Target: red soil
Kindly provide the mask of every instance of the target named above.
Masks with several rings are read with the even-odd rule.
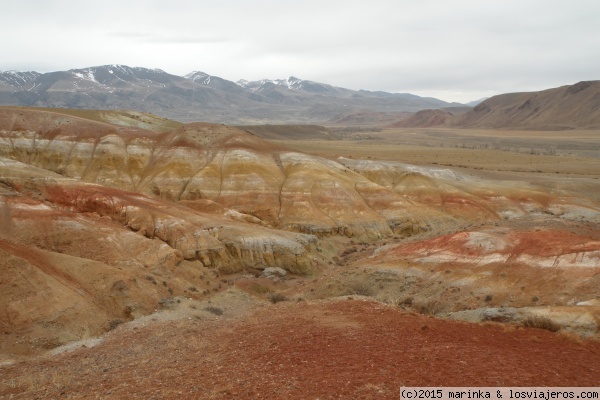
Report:
[[[531,231],[514,231],[503,235],[508,246],[500,251],[495,250],[492,252],[514,255],[524,254],[547,257],[565,254],[600,250],[600,241],[563,230],[547,229]],[[486,253],[485,248],[469,247],[467,244],[470,232],[459,232],[427,240],[400,246],[393,250],[396,255],[410,255],[420,251],[438,251],[443,250],[466,255],[482,255]]]
[[[596,386],[600,384],[600,342],[579,340],[541,330],[493,324],[477,324],[439,320],[364,301],[351,300],[328,303],[280,303],[241,318],[218,321],[183,320],[177,322],[157,323],[137,329],[118,329],[101,345],[48,359],[25,362],[0,368],[0,398],[46,398],[177,399],[215,398],[246,399],[334,399],[397,399],[400,386]]]

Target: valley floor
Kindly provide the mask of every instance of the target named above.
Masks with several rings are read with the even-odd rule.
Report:
[[[211,305],[224,311],[221,317],[190,308],[191,304],[182,302],[178,319],[125,324],[108,335],[103,342],[90,349],[83,345],[63,354],[0,367],[0,399],[80,398],[91,399],[274,399],[278,398],[297,399],[397,399],[400,386],[600,386],[600,342],[542,330],[495,323],[475,324],[437,319],[405,311],[356,296],[345,297],[326,301],[287,301],[274,304],[257,303],[253,311],[232,317],[241,298],[235,289],[229,289],[228,294],[216,297]]]

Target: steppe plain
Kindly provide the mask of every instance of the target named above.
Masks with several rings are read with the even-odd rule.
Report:
[[[400,386],[599,386],[600,380],[600,132],[596,130],[531,131],[445,128],[313,127],[308,141],[292,126],[269,127],[268,141],[262,129],[197,123],[184,125],[137,112],[88,113],[18,108],[1,108],[0,191],[2,198],[0,300],[5,311],[1,319],[0,398],[265,398],[351,398],[356,399],[397,398]]]

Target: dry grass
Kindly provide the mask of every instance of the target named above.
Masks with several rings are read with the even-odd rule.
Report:
[[[600,176],[600,161],[598,157],[600,150],[599,132],[593,131],[517,131],[415,128],[416,129],[386,129],[379,133],[370,133],[378,140],[286,140],[277,142],[293,149],[329,158],[343,157],[365,159],[396,161],[420,165],[433,165],[462,167],[485,170],[542,173],[554,173]]]
[[[442,304],[438,300],[432,299],[426,299],[428,300],[416,301],[412,301],[412,308],[419,313],[425,315],[434,315],[438,313],[442,310]]]
[[[526,327],[530,327],[534,328],[543,329],[553,332],[557,332],[562,328],[559,324],[546,317],[538,316],[530,316],[522,321],[522,325]]]
[[[347,284],[347,291],[343,294],[348,295],[374,296],[374,291],[371,285],[365,280],[355,280]]]
[[[269,301],[274,304],[282,301],[286,301],[289,299],[284,294],[276,292],[275,292],[268,294]]]

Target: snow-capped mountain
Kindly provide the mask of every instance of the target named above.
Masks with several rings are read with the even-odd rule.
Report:
[[[185,78],[194,82],[199,83],[204,85],[208,85],[210,84],[211,76],[208,74],[204,72],[198,71],[194,71],[184,76]]]
[[[4,72],[0,72],[0,84],[3,84],[19,88],[23,87],[29,83],[37,78],[41,74],[37,72],[31,71],[24,72],[14,71],[6,71]]]
[[[201,71],[194,71],[184,76],[186,79],[190,80],[195,83],[205,86],[210,87],[227,92],[236,94],[247,98],[250,94],[242,87],[231,81],[221,78],[217,76],[213,76]]]
[[[338,88],[333,87],[333,86],[307,80],[304,80],[291,76],[289,78],[272,80],[267,79],[256,81],[239,80],[237,84],[251,91],[259,93],[273,88],[273,86],[286,88],[290,90],[307,92],[312,93],[320,93],[335,92]]]
[[[105,65],[47,73],[6,71],[0,73],[0,105],[109,109],[132,109],[182,121],[199,121],[246,124],[251,123],[312,123],[325,121],[335,116],[355,110],[370,110],[382,112],[417,111],[421,109],[445,107],[449,104],[440,100],[412,95],[380,92],[356,91],[294,77],[283,79],[233,82],[201,71],[195,71],[183,76],[172,75],[161,70],[121,65]]]
[[[139,81],[144,81],[165,83],[166,77],[170,75],[159,69],[152,69],[137,67],[130,67],[122,65],[107,65],[66,71],[72,74],[78,79],[100,84],[113,86],[119,82],[125,82],[129,83]]]

